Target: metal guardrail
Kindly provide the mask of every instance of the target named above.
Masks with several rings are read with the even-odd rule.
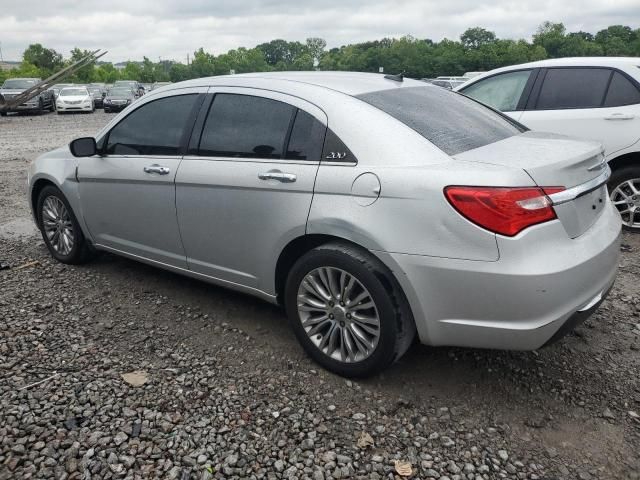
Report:
[[[102,52],[98,49],[88,54],[84,57],[70,65],[55,73],[49,77],[19,94],[6,100],[0,93],[0,112],[9,111],[35,97],[55,84],[60,80],[74,73],[81,68],[95,62],[98,59],[107,53],[107,51]]]

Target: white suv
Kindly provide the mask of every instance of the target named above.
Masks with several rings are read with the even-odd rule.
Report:
[[[473,78],[455,89],[460,92],[503,112],[533,130],[550,132],[599,141],[603,144],[606,158],[613,172],[609,184],[610,195],[621,215],[625,228],[640,231],[640,58],[620,58],[612,57],[592,58],[584,57],[546,60],[496,69]]]

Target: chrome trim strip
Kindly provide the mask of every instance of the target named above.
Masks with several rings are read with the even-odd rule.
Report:
[[[589,193],[597,189],[607,182],[611,174],[611,169],[607,164],[605,171],[597,177],[585,183],[557,193],[548,196],[554,206],[572,201],[579,197]]]
[[[95,242],[94,247],[99,250],[103,250],[125,257],[161,268],[167,270],[223,287],[249,294],[262,299],[273,304],[277,304],[277,297],[261,290],[226,280],[221,279],[197,272],[138,255],[127,252]]]

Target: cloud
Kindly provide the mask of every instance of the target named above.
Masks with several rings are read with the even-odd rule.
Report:
[[[312,36],[324,37],[330,47],[388,36],[412,35],[417,38],[456,39],[468,27],[481,26],[493,31],[501,38],[529,38],[540,23],[546,20],[563,22],[570,31],[583,30],[593,32],[614,24],[624,24],[637,28],[640,23],[640,9],[636,0],[568,0],[564,2],[523,0],[495,0],[491,1],[461,0],[450,2],[439,0],[353,0],[349,2],[342,0],[238,0],[234,1],[182,0],[178,2],[167,0],[82,0],[63,0],[10,2],[3,0],[0,38],[4,60],[18,60],[29,43],[39,42],[68,56],[72,48],[94,49],[101,48],[109,50],[106,60],[115,62],[130,59],[136,60],[145,55],[154,60],[159,58],[185,61],[187,55],[200,47],[217,54],[242,46],[250,47],[275,38],[300,41]]]

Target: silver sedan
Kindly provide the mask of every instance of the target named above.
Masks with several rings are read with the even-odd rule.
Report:
[[[535,349],[554,341],[590,315],[608,293],[617,272],[621,220],[605,192],[609,172],[599,144],[528,131],[519,124],[466,97],[418,81],[376,74],[301,72],[227,76],[193,80],[158,88],[127,108],[93,137],[78,139],[35,160],[29,170],[29,201],[45,243],[56,260],[72,264],[87,261],[98,251],[107,251],[282,304],[305,351],[324,367],[345,376],[370,376],[403,355],[416,337],[424,344],[507,349]]]

